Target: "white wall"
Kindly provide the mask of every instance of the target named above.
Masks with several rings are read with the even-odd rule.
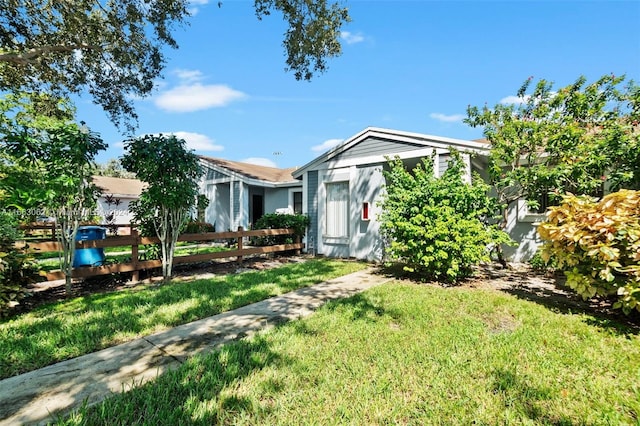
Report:
[[[120,204],[117,207],[113,204],[109,205],[106,201],[104,197],[99,197],[97,201],[96,213],[100,218],[101,223],[105,224],[105,217],[110,213],[114,213],[114,224],[130,224],[133,220],[133,216],[129,209],[129,203],[135,199],[131,198],[125,198],[115,197],[120,200]]]
[[[289,188],[265,188],[264,195],[264,213],[275,213],[277,209],[283,208],[287,208],[289,204]]]
[[[537,224],[544,219],[544,215],[536,214],[529,214],[525,200],[520,200],[513,203],[508,210],[508,217],[506,229],[512,239],[517,242],[517,246],[504,246],[504,253],[508,260],[515,262],[526,262],[534,255],[538,248],[542,243],[537,233]]]
[[[230,191],[228,183],[224,183],[220,184],[208,184],[205,190],[205,194],[209,200],[209,205],[205,211],[205,221],[214,225],[217,232],[224,232],[230,229],[231,224],[230,211]]]

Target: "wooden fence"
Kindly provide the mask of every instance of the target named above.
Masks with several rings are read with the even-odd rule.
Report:
[[[243,256],[294,250],[299,251],[305,246],[294,236],[294,243],[254,247],[244,247],[243,243],[244,237],[261,237],[281,235],[294,235],[294,229],[266,229],[245,231],[241,226],[237,232],[217,232],[194,234],[182,234],[177,241],[190,242],[201,242],[234,239],[237,245],[236,249],[218,252],[179,256],[174,256],[174,265],[209,261],[214,259],[235,258],[241,263]],[[116,247],[131,246],[131,262],[103,265],[104,266],[74,268],[72,278],[80,278],[126,272],[132,272],[132,281],[139,281],[139,271],[162,267],[162,260],[139,260],[139,245],[160,243],[157,237],[141,237],[134,228],[129,236],[115,236],[100,240],[76,241],[76,249]],[[29,249],[38,252],[60,252],[60,244],[56,241],[22,241],[16,243],[16,247],[23,247],[27,244]],[[65,279],[61,270],[47,272],[47,280]]]

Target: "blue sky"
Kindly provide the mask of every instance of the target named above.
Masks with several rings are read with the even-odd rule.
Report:
[[[310,81],[296,81],[292,73],[285,72],[285,58],[282,42],[285,23],[277,13],[258,21],[251,1],[225,0],[220,8],[215,1],[193,1],[194,13],[189,26],[175,30],[180,49],[169,51],[165,72],[152,97],[135,102],[140,119],[137,135],[149,133],[174,133],[184,138],[197,153],[234,160],[283,167],[302,166],[333,145],[370,126],[382,127],[464,139],[482,138],[482,131],[461,123],[468,105],[495,105],[514,93],[529,76],[555,81],[559,87],[571,83],[582,74],[592,81],[604,74],[613,73],[640,81],[640,1],[401,1],[345,0],[353,20],[342,32],[343,55],[329,61],[329,70]],[[123,155],[122,136],[87,96],[77,100],[78,117],[100,134],[111,147],[97,158],[99,163]]]

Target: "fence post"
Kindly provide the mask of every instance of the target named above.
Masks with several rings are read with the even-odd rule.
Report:
[[[54,221],[52,222],[51,223],[51,227],[52,241],[56,241],[56,222]]]
[[[136,229],[131,229],[130,236],[132,237],[133,241],[131,248],[131,260],[134,269],[132,275],[132,282],[138,282],[139,280],[138,260],[139,254],[139,247],[138,245],[140,241],[139,238],[138,233]]]
[[[243,228],[242,226],[238,226],[238,231],[240,234],[237,239],[237,247],[238,251],[243,250],[243,238],[242,234]],[[243,261],[243,256],[239,255],[237,259],[238,264],[241,265]]]
[[[297,234],[294,234],[294,243],[299,244],[301,241],[301,236]],[[300,255],[301,253],[301,248],[300,250],[299,248],[295,250],[295,255]]]

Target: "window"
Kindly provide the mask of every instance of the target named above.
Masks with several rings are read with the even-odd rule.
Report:
[[[295,214],[302,214],[303,204],[302,196],[302,192],[294,192],[293,195],[293,209]]]
[[[331,237],[348,237],[349,205],[349,187],[348,182],[338,182],[334,183],[326,183],[326,236]]]

